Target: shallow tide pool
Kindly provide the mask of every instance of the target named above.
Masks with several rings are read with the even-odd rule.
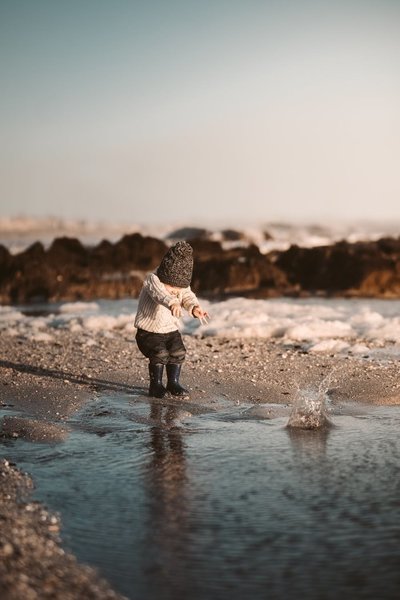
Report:
[[[63,526],[62,535],[65,546],[76,554],[79,560],[95,566],[114,588],[133,600],[196,599],[200,600],[286,598],[326,599],[397,598],[400,590],[400,407],[335,407],[329,429],[309,431],[286,428],[287,417],[264,419],[251,417],[252,413],[227,402],[223,408],[194,415],[188,406],[172,401],[151,401],[142,397],[117,395],[99,397],[70,420],[71,433],[65,441],[54,445],[31,443],[20,439],[6,442],[5,455],[31,474],[36,482],[36,497],[61,514]]]

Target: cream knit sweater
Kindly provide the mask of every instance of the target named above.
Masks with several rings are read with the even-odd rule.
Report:
[[[152,273],[145,278],[139,298],[138,308],[135,320],[135,327],[151,332],[158,333],[169,333],[178,329],[179,320],[172,315],[170,308],[174,303],[178,303],[191,314],[194,307],[199,305],[196,295],[192,291],[190,287],[180,289],[176,295],[170,294],[165,287],[156,274]]]

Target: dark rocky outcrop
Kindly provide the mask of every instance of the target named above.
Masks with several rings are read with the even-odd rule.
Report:
[[[0,244],[0,286],[3,286],[4,282],[7,280],[11,266],[12,262],[12,257],[10,253],[6,247]]]
[[[311,248],[302,248],[295,246],[277,255],[276,265],[286,273],[290,284],[305,292],[314,293],[321,292],[332,295],[339,295],[377,297],[400,297],[400,239],[385,238],[374,242],[363,242],[351,243],[343,241],[331,245]]]
[[[0,301],[4,303],[23,303],[39,301],[50,301],[104,298],[119,298],[127,296],[138,296],[145,273],[156,267],[167,248],[163,242],[155,238],[144,237],[139,234],[125,235],[121,240],[114,244],[104,241],[94,248],[85,248],[78,239],[64,237],[55,239],[47,251],[39,241],[35,243],[22,253],[12,256],[5,247],[0,246]]]
[[[9,265],[8,272],[2,286],[2,296],[6,293],[9,297],[9,301],[14,302],[34,301],[40,299],[49,299],[56,283],[56,278],[52,276],[52,270],[45,258],[46,253],[43,246],[40,242],[36,242],[23,252],[11,258]],[[21,290],[23,290],[23,294],[21,296]]]
[[[204,261],[215,259],[224,256],[224,251],[220,242],[218,241],[204,240],[200,239],[196,239],[190,241],[194,254],[194,260],[197,261],[199,260]]]
[[[216,295],[220,296],[228,294],[260,296],[268,297],[278,295],[290,287],[285,274],[273,264],[269,258],[261,254],[257,246],[251,245],[246,248],[240,248],[224,251],[218,242],[204,242],[200,244],[194,244],[194,269],[192,287],[196,292],[208,295]]]
[[[191,242],[194,252],[194,269],[192,287],[198,294],[211,297],[238,295],[257,297],[323,295],[400,298],[400,239],[383,238],[375,242],[363,242],[351,243],[343,241],[327,246],[303,248],[294,245],[285,251],[275,251],[264,256],[255,245],[224,250],[220,242],[195,237]],[[22,303],[35,301],[133,297],[138,295],[146,273],[156,268],[167,248],[163,241],[135,233],[124,237],[114,244],[104,240],[92,248],[85,248],[78,239],[64,237],[55,240],[47,251],[39,241],[21,253],[12,257],[5,247],[0,245],[0,301],[4,303]]]
[[[113,245],[105,239],[97,246],[90,251],[88,257],[90,270],[100,273],[114,273],[118,272],[125,273],[133,270],[140,271],[149,271],[156,267],[159,263],[167,248],[164,242],[152,237],[144,237],[137,233],[126,235]]]
[[[167,235],[167,239],[173,241],[184,240],[188,241],[195,240],[205,240],[211,238],[212,232],[204,228],[193,227],[187,226],[175,230],[171,232]]]
[[[230,242],[245,241],[246,237],[244,233],[240,231],[232,229],[225,229],[221,231],[221,234],[222,240]]]
[[[167,249],[165,243],[153,237],[144,237],[137,233],[126,235],[114,245],[113,257],[114,263],[114,267],[123,271],[131,269],[142,270],[148,271],[154,269],[159,263]]]

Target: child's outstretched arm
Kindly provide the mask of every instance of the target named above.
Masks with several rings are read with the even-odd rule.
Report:
[[[164,285],[154,273],[152,273],[147,276],[143,285],[153,300],[158,303],[161,304],[167,308],[171,308],[172,305],[176,305],[177,301],[177,297],[167,292],[167,290]]]
[[[185,289],[183,295],[182,300],[182,304],[184,307],[193,317],[201,319],[205,319],[209,318],[209,314],[202,309],[196,296],[190,287]]]

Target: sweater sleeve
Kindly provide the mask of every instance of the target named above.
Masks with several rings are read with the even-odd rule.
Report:
[[[172,295],[167,293],[166,289],[158,277],[153,272],[145,278],[144,286],[151,298],[156,302],[168,308],[173,304],[177,302],[177,298]]]
[[[198,299],[190,287],[183,289],[182,298],[182,305],[188,313],[192,315],[192,310],[193,312],[194,307],[199,305]]]

